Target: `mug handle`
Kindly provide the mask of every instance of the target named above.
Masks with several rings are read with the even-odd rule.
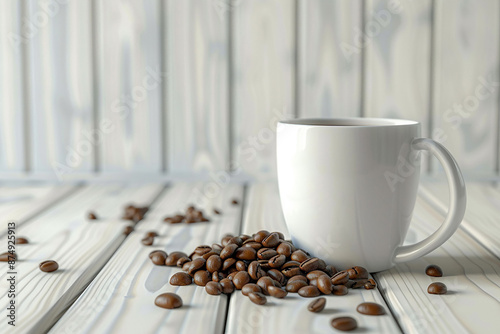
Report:
[[[413,260],[425,255],[434,250],[450,238],[457,229],[461,222],[464,216],[466,207],[466,190],[464,180],[459,167],[456,161],[447,149],[439,143],[429,138],[414,138],[411,145],[413,150],[426,150],[431,152],[440,162],[444,168],[449,186],[450,200],[450,206],[444,223],[430,236],[416,244],[398,247],[395,252],[394,263],[399,263]]]

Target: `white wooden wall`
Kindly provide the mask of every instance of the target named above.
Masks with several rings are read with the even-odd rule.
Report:
[[[500,0],[217,0],[5,0],[0,2],[0,177],[4,179],[27,176],[68,178],[116,174],[120,175],[201,174],[231,170],[236,174],[266,177],[275,176],[274,127],[277,119],[295,117],[332,117],[357,116],[409,118],[422,122],[423,134],[441,140],[456,157],[466,174],[499,175],[500,151],[499,122]],[[430,159],[425,165],[428,172],[440,172],[439,165]]]

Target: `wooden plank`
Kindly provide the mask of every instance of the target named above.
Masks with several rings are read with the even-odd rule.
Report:
[[[98,99],[99,127],[104,133],[99,152],[100,168],[104,173],[125,172],[159,172],[161,168],[161,138],[160,131],[162,122],[161,105],[162,84],[165,78],[161,65],[161,41],[160,6],[159,1],[144,1],[120,0],[118,1],[97,1],[95,12],[98,38],[97,45],[97,59],[99,95]]]
[[[128,186],[122,185],[113,185],[89,186],[74,194],[47,211],[16,229],[16,236],[24,236],[31,240],[29,244],[16,246],[16,252],[19,258],[15,265],[16,276],[16,303],[17,307],[16,330],[20,332],[35,331],[46,332],[83,290],[120,244],[125,237],[122,233],[125,223],[119,219],[119,215],[108,216],[108,214],[121,212],[123,205],[132,202],[142,205],[149,205],[163,187],[158,185]],[[0,305],[5,308],[9,305],[7,274],[7,269],[1,273],[1,284]],[[60,267],[58,271],[50,274],[42,273],[38,267],[40,262],[49,259],[57,261]],[[96,209],[104,219],[94,221],[87,220],[86,212],[90,209]],[[0,332],[5,332],[11,328],[5,320],[0,325]],[[7,245],[7,238],[3,237],[0,241],[2,245]],[[100,207],[101,203],[106,203],[107,207]]]
[[[372,36],[366,46],[365,50],[364,115],[370,117],[381,117],[411,119],[421,122],[423,136],[428,136],[428,130],[430,99],[430,87],[432,4],[432,0],[414,1],[404,1],[396,5],[394,1],[384,0],[370,0],[366,2],[365,19],[365,31],[368,36]]]
[[[5,172],[18,172],[23,171],[26,167],[25,161],[24,112],[23,75],[22,77],[23,59],[23,52],[26,42],[21,31],[21,20],[22,16],[21,7],[21,2],[17,1],[2,1],[0,4],[0,72],[2,75],[0,77],[0,153],[0,171]]]
[[[229,203],[233,197],[242,199],[244,187],[236,185],[228,185],[219,196],[204,202],[202,207],[209,215],[212,222],[195,224],[180,224],[172,225],[163,223],[160,218],[183,211],[189,203],[195,202],[194,195],[201,184],[178,184],[164,194],[153,209],[151,217],[139,224],[138,229],[129,237],[76,302],[52,329],[53,333],[77,331],[81,333],[113,333],[136,332],[147,333],[167,331],[173,333],[219,333],[223,331],[228,296],[210,296],[200,287],[193,285],[181,287],[172,287],[168,282],[172,274],[179,271],[178,268],[154,266],[147,255],[154,249],[163,249],[167,252],[181,250],[189,253],[199,244],[211,244],[219,240],[226,233],[239,233],[240,226],[241,206],[234,206]],[[183,307],[175,310],[165,310],[154,305],[154,298],[162,292],[174,292],[180,295],[183,300]],[[156,230],[159,234],[153,247],[142,246],[140,242],[145,232]],[[219,216],[211,216],[213,206],[220,208],[223,214]]]
[[[278,299],[269,297],[267,306],[259,306],[252,303],[249,298],[244,296],[238,291],[232,295],[228,312],[228,321],[226,327],[226,333],[267,333],[271,332],[282,333],[325,333],[333,330],[329,322],[335,317],[346,315],[354,317],[357,321],[360,330],[372,333],[399,333],[400,331],[396,323],[390,314],[376,317],[363,316],[355,311],[358,304],[366,301],[375,302],[386,305],[377,289],[371,290],[358,289],[350,291],[346,296],[324,296],[327,300],[327,305],[325,311],[315,314],[308,311],[307,306],[311,302],[311,298],[303,298],[294,294],[282,299]],[[245,214],[241,233],[251,234],[263,229],[271,231],[282,231],[288,239],[289,235],[281,211],[278,190],[276,184],[257,184],[250,187],[245,205]]]
[[[228,60],[229,28],[227,15],[220,16],[218,11],[214,10],[214,3],[210,1],[199,1],[195,0],[181,1],[169,0],[165,9],[166,24],[167,58],[168,64],[169,82],[167,86],[168,136],[167,143],[168,147],[167,170],[171,173],[203,173],[227,169],[229,160],[229,133]]]
[[[498,315],[500,311],[500,260],[494,256],[463,231],[459,229],[453,236],[438,249],[418,260],[399,265],[392,269],[375,275],[386,299],[405,333],[497,333],[500,323]],[[421,198],[418,198],[413,220],[407,240],[408,243],[413,243],[429,235],[437,229],[444,217]],[[449,292],[444,295],[430,295],[426,291],[429,284],[436,281],[446,283]],[[440,265],[445,275],[440,278],[430,277],[425,274],[425,267],[430,264]]]
[[[361,115],[361,75],[362,70],[361,57],[363,50],[356,47],[356,31],[362,27],[361,17],[362,7],[362,1],[358,0],[351,1],[333,0],[308,0],[306,1],[298,1],[299,11],[298,29],[299,33],[298,51],[299,63],[299,98],[298,113],[299,117],[352,117]],[[349,47],[353,48],[355,52],[348,52]]]
[[[294,52],[295,48],[294,37],[294,2],[286,0],[256,0],[252,1],[240,1],[232,8],[233,22],[231,29],[233,33],[233,64],[234,96],[233,139],[232,156],[235,161],[232,169],[238,172],[244,172],[251,175],[272,176],[276,173],[275,152],[275,142],[276,122],[280,119],[292,118],[294,114]]]
[[[499,87],[498,67],[500,35],[500,2],[493,0],[484,0],[479,7],[469,1],[444,0],[435,2],[435,24],[434,63],[433,121],[434,125],[433,136],[444,144],[456,158],[463,171],[478,174],[493,174],[496,163],[495,159],[497,151],[497,122]],[[433,170],[443,170],[437,163],[433,162]]]
[[[75,173],[91,172],[94,168],[94,145],[88,139],[93,127],[93,97],[91,11],[91,3],[86,0],[47,3],[40,0],[27,1],[28,11],[27,22],[31,22],[34,27],[29,39],[30,97],[30,112],[31,132],[30,137],[32,168],[35,173],[52,175],[56,174],[60,179]]]

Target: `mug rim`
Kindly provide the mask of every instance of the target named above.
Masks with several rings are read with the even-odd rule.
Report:
[[[338,128],[366,128],[385,127],[406,126],[419,125],[420,122],[411,120],[403,119],[379,118],[351,117],[347,117],[343,118],[297,118],[278,121],[279,124],[300,126],[317,127],[326,127],[330,128],[334,126]],[[372,123],[374,124],[361,124],[366,122]]]

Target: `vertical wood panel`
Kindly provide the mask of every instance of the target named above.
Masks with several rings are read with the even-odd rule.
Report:
[[[23,49],[26,44],[21,34],[21,4],[17,1],[2,1],[0,4],[0,153],[0,170],[6,172],[15,172],[22,171],[25,167],[24,135],[23,100],[22,60],[23,54]]]
[[[31,104],[30,108],[32,160],[33,170],[38,173],[54,173],[56,167],[60,176],[69,175],[76,172],[87,172],[93,170],[94,147],[90,144],[85,133],[91,131],[93,121],[92,110],[93,106],[91,44],[91,6],[88,0],[79,0],[67,2],[28,0],[28,16],[23,19],[23,29],[29,44],[30,82]]]
[[[431,30],[432,4],[431,0],[411,1],[402,1],[398,7],[391,7],[396,2],[387,0],[368,0],[365,15],[365,31],[373,36],[367,44],[365,58],[365,115],[371,117],[405,118],[421,122],[423,135],[428,135],[428,127],[430,100]]]
[[[229,150],[228,78],[228,15],[221,15],[212,1],[202,1],[194,0],[180,1],[172,0],[167,2],[166,16],[166,28],[168,83],[167,87],[168,137],[168,172],[195,173],[227,169]]]
[[[308,0],[299,2],[299,87],[299,117],[340,117],[359,116],[361,103],[361,59],[362,49],[357,49],[357,52],[352,53],[344,51],[346,45],[353,46],[355,42],[356,31],[362,27],[361,19],[362,5],[361,0],[348,1],[338,0]]]
[[[273,176],[276,172],[275,155],[275,135],[277,119],[290,118],[294,116],[294,50],[295,46],[294,27],[294,18],[295,6],[293,1],[285,0],[256,0],[254,1],[236,1],[232,7],[233,21],[233,45],[234,61],[233,65],[234,87],[234,124],[233,153],[236,163],[233,167],[237,171],[241,170],[251,175]]]
[[[99,124],[107,133],[103,138],[99,153],[102,172],[159,172],[161,168],[161,103],[162,85],[166,78],[161,67],[161,54],[160,37],[161,33],[160,16],[160,3],[155,0],[146,0],[136,1],[130,0],[108,1],[101,0],[96,2],[97,32],[98,36],[97,53],[99,100]]]
[[[497,148],[496,126],[498,109],[498,80],[500,23],[500,2],[495,0],[484,0],[479,2],[442,0],[435,2],[435,30],[434,77],[435,87],[433,95],[433,137],[443,143],[454,155],[463,171],[487,174],[493,174],[496,163],[495,159]],[[432,168],[441,170],[437,161]]]

